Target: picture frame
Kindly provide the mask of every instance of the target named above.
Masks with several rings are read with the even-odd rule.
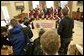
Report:
[[[15,4],[16,10],[20,10],[24,9],[24,2],[23,1],[21,2],[15,2]]]

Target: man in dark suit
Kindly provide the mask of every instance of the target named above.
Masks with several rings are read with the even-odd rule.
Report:
[[[45,8],[43,10],[45,16],[45,18],[48,13],[48,9],[46,5]]]
[[[72,36],[74,25],[74,20],[70,17],[68,15],[69,10],[66,8],[65,7],[62,11],[63,15],[63,17],[59,24],[58,31],[59,36],[60,34],[61,42],[61,47],[59,51],[59,54],[66,55],[67,54],[68,46],[69,45],[71,40],[72,40]]]

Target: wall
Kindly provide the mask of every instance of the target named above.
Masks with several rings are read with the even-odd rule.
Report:
[[[32,8],[32,1],[28,1],[29,6],[29,10],[33,9]]]
[[[15,7],[15,2],[17,1],[11,1],[7,2],[2,2],[1,6],[7,6],[8,11],[10,18],[12,18],[17,15],[21,13],[21,11],[17,11]],[[29,8],[28,1],[24,1],[24,5],[25,9],[23,12],[24,13],[29,13]],[[4,18],[2,12],[1,14],[1,19]],[[17,2],[19,2],[18,0]]]
[[[15,1],[10,1],[10,6],[9,6],[11,14],[12,17],[17,15],[21,13],[21,12],[16,10],[15,5]]]
[[[7,1],[3,2],[2,1],[1,6],[7,6],[8,11],[10,19],[14,17],[12,16],[14,16],[20,13],[20,12],[15,10],[15,8],[14,1],[5,2]],[[2,17],[4,16],[1,16],[1,19],[4,19]],[[3,15],[3,14],[2,13],[2,15]]]
[[[60,1],[54,1],[54,7],[59,7],[60,5],[59,6]]]
[[[73,1],[72,7],[72,11],[75,11],[76,12],[78,7],[79,7],[81,12],[83,12],[83,6],[79,6],[77,5],[77,1]]]
[[[30,14],[29,13],[29,6],[28,1],[24,1],[24,6],[25,8],[23,12],[26,13]]]

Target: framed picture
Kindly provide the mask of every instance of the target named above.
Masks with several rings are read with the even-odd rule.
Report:
[[[83,6],[83,1],[77,1],[77,5],[79,6]]]
[[[24,2],[15,2],[16,11],[17,10],[25,9],[24,8]]]

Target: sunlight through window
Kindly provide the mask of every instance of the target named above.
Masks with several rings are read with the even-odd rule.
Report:
[[[68,1],[61,1],[61,7],[64,8],[67,3],[68,5]]]
[[[32,1],[33,7],[33,9],[37,8],[37,5],[39,5],[39,1]]]
[[[49,8],[54,7],[54,1],[46,1],[46,5],[48,9]]]

